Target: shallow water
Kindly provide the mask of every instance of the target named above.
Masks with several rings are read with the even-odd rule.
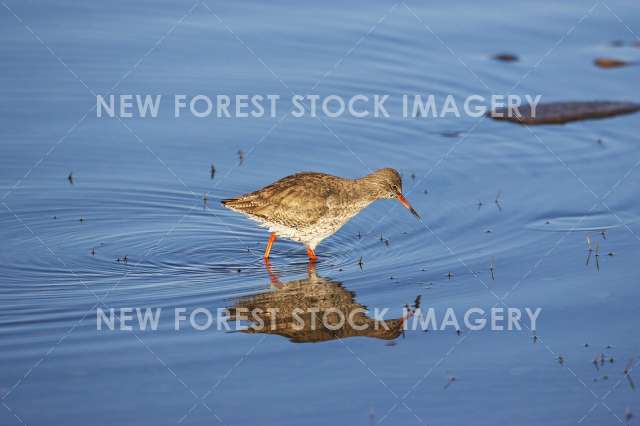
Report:
[[[281,94],[390,94],[393,100],[406,93],[464,96],[497,93],[542,94],[544,100],[635,100],[640,74],[635,66],[607,71],[592,65],[596,55],[638,60],[640,48],[610,46],[613,40],[633,41],[640,32],[640,15],[634,2],[610,0],[591,10],[593,2],[525,3],[506,9],[502,3],[356,3],[303,7],[285,2],[277,5],[173,2],[46,3],[8,1],[0,11],[2,38],[0,184],[1,188],[0,315],[0,424],[278,424],[447,424],[512,422],[522,424],[617,424],[627,408],[640,414],[639,400],[622,373],[629,359],[639,354],[637,265],[640,243],[638,115],[530,129],[483,118],[406,119],[304,118],[278,118],[215,119],[173,118],[171,105],[163,106],[157,119],[96,118],[94,94]],[[162,315],[159,331],[96,330],[96,307],[155,307],[217,310],[275,289],[260,258],[268,233],[241,216],[221,208],[218,200],[256,189],[296,170],[316,170],[354,178],[386,165],[402,171],[406,196],[424,217],[420,223],[394,201],[377,201],[318,247],[317,275],[353,294],[353,302],[371,309],[388,307],[394,319],[421,294],[423,307],[488,310],[505,294],[508,307],[542,307],[535,343],[531,331],[408,331],[392,341],[358,336],[298,345],[279,335],[173,329],[173,317]],[[307,278],[306,254],[300,245],[278,239],[271,254],[273,269],[283,283]],[[599,246],[598,271],[594,252],[587,266],[586,236]],[[490,57],[512,51],[521,61],[501,64]],[[597,370],[591,360],[602,353],[614,359]]]

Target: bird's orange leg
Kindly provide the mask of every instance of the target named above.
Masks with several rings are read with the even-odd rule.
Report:
[[[273,244],[276,239],[276,235],[275,233],[271,233],[269,238],[265,252],[263,257],[264,259],[268,259],[270,254],[271,249]]]
[[[307,247],[307,254],[311,262],[316,262],[318,258],[317,257],[314,252],[311,248]]]

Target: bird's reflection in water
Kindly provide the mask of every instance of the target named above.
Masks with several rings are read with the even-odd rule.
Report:
[[[268,292],[241,298],[229,311],[229,320],[248,320],[250,325],[240,331],[247,333],[259,333],[274,334],[289,338],[293,343],[320,342],[358,336],[389,340],[399,337],[403,332],[404,318],[378,320],[368,317],[366,307],[355,301],[355,293],[344,288],[341,283],[318,276],[311,263],[308,269],[308,278],[299,280],[294,280],[284,283],[280,282],[267,262],[267,267],[275,290]]]

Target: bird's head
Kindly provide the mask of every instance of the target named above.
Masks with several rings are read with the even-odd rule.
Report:
[[[375,194],[377,198],[392,199],[396,199],[417,218],[420,219],[420,216],[414,208],[413,208],[402,194],[402,180],[400,175],[394,168],[383,168],[376,171],[365,177],[375,189]]]

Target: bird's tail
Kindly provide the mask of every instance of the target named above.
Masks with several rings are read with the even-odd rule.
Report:
[[[225,199],[221,200],[221,204],[226,207],[232,209],[237,205],[238,199],[236,198],[228,198],[230,199]]]
[[[239,211],[244,211],[250,208],[253,205],[250,201],[243,198],[231,198],[229,199],[225,199],[221,201],[222,205],[232,210]]]

